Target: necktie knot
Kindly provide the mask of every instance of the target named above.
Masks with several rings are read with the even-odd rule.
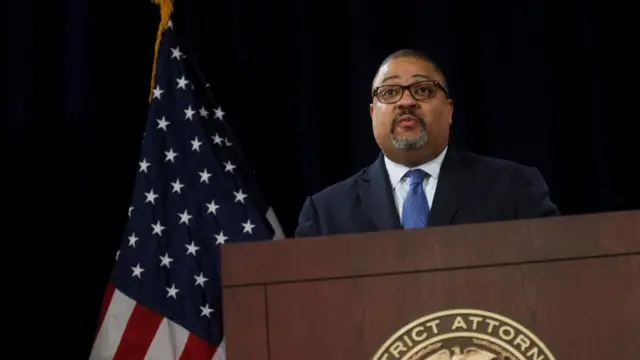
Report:
[[[414,170],[410,170],[404,175],[409,177],[410,181],[410,185],[414,185],[421,184],[428,175],[426,172],[420,169],[412,169]]]

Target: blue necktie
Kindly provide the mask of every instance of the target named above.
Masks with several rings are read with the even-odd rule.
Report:
[[[425,228],[427,225],[427,221],[429,213],[429,207],[427,197],[424,191],[423,182],[428,175],[427,173],[419,169],[415,169],[407,172],[405,175],[410,177],[409,191],[403,205],[402,219],[402,223],[405,229],[418,228]]]

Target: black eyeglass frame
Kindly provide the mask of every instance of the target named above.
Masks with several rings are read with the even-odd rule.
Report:
[[[450,97],[448,92],[441,83],[436,80],[423,80],[407,85],[400,85],[396,84],[390,85],[381,85],[373,89],[372,98],[376,98],[379,102],[387,104],[392,104],[400,101],[404,95],[404,91],[408,90],[411,96],[417,101],[421,101],[431,99],[437,95],[437,91],[433,93],[433,96],[422,99],[418,99],[415,95],[411,90],[412,87],[418,84],[426,83],[435,84],[436,88],[443,92],[443,93],[448,100]],[[391,87],[389,86],[401,88],[402,92],[396,101],[388,102],[382,101],[378,96],[378,92],[380,88],[387,87]]]

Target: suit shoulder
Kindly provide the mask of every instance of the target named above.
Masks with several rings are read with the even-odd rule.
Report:
[[[357,184],[367,172],[368,167],[360,170],[356,173],[346,178],[324,188],[312,195],[313,199],[316,201],[326,199],[330,199],[344,197],[349,195],[347,194],[353,194],[353,190],[357,189]]]
[[[466,151],[462,151],[460,155],[464,162],[478,169],[483,172],[501,176],[505,176],[523,185],[527,185],[544,181],[540,172],[536,167],[522,164],[514,161],[501,158],[482,155]]]
[[[460,156],[463,162],[472,166],[483,168],[488,170],[512,172],[513,171],[526,171],[532,167],[524,165],[514,161],[501,158],[482,155],[467,151],[461,151]]]

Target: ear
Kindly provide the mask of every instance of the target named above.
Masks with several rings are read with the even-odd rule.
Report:
[[[370,103],[370,117],[373,118],[373,115],[374,107],[373,103]]]
[[[453,101],[452,99],[448,99],[447,101],[447,105],[449,112],[450,116],[449,114],[450,119],[449,120],[449,124],[452,124],[453,113],[454,109],[453,105]]]

